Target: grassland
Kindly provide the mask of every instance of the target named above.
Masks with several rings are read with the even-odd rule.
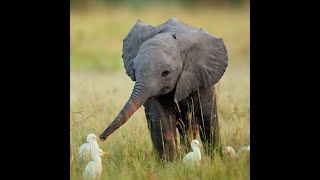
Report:
[[[126,102],[133,87],[133,83],[124,71],[121,56],[122,41],[134,23],[140,18],[146,24],[157,25],[164,22],[171,17],[175,17],[187,23],[197,27],[203,27],[207,32],[223,38],[228,49],[229,65],[225,74],[217,85],[218,91],[218,112],[223,144],[232,146],[236,149],[250,143],[250,77],[249,64],[250,60],[249,15],[249,8],[239,9],[222,8],[218,9],[198,8],[200,9],[154,8],[144,9],[114,8],[110,7],[105,9],[96,8],[85,12],[71,11],[70,38],[70,61],[71,65],[70,76],[71,94],[70,105],[71,109],[70,118],[70,169],[71,179],[81,179],[84,165],[79,162],[75,154],[78,148],[85,140],[87,133],[99,134],[113,119]],[[153,150],[144,112],[142,107],[129,119],[127,123],[110,136],[106,142],[99,143],[101,148],[111,154],[103,157],[103,169],[102,179],[233,179],[250,179],[250,163],[248,163],[248,157],[244,157],[237,161],[217,158],[211,161],[203,152],[203,159],[200,167],[192,169],[185,168],[182,164],[182,159],[178,159],[172,163],[164,163],[158,160]],[[184,154],[180,151],[182,158]]]

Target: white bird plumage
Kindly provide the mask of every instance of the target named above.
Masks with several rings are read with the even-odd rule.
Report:
[[[245,152],[250,152],[250,146],[246,146],[239,149],[237,153],[231,146],[227,146],[226,148],[225,146],[225,152],[230,155],[230,157],[234,159],[238,159],[241,152],[247,151]]]
[[[250,151],[250,146],[246,146],[244,147],[243,147],[238,150],[238,154],[243,151]]]
[[[93,152],[97,151],[101,153],[104,151],[100,149],[98,145],[97,140],[98,139],[96,135],[94,134],[88,134],[87,137],[87,143],[82,144],[79,148],[78,153],[78,157],[86,162],[92,161],[91,160],[90,154],[95,153]]]
[[[100,180],[102,171],[102,161],[101,157],[104,153],[100,151],[94,151],[92,155],[92,161],[89,162],[86,166],[83,173],[83,179],[86,180]]]
[[[193,150],[193,152],[189,152],[183,159],[183,164],[186,165],[199,165],[201,160],[201,156],[200,147],[199,149],[200,144],[198,140],[192,140],[191,145],[191,146]]]

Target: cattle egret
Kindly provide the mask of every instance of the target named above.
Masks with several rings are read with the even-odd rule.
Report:
[[[241,152],[246,151],[250,152],[250,146],[246,146],[239,149],[237,153],[236,152],[232,147],[228,146],[226,147],[225,148],[225,152],[233,159],[238,159],[239,156]]]
[[[238,150],[238,154],[243,151],[249,151],[250,153],[250,146],[247,146],[243,147]]]
[[[91,159],[90,154],[94,154],[95,151],[97,151],[101,153],[103,152],[99,147],[97,141],[98,138],[97,138],[95,134],[88,134],[87,139],[87,143],[85,143],[79,147],[78,154],[79,158],[87,162],[89,162]]]
[[[184,157],[183,162],[184,165],[199,165],[199,164],[201,160],[201,155],[200,150],[199,148],[200,144],[198,140],[192,140],[191,145],[191,146],[193,150],[193,152],[190,152]]]
[[[228,146],[226,147],[225,148],[225,152],[233,159],[239,158],[238,157],[235,151],[232,147]]]
[[[100,180],[102,171],[102,163],[101,156],[104,155],[104,152],[98,151],[94,151],[92,155],[92,161],[89,162],[86,166],[83,173],[83,179],[86,180]]]

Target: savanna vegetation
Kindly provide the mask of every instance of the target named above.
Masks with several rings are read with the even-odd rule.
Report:
[[[147,24],[158,25],[166,21],[171,17],[175,17],[186,23],[203,29],[209,33],[223,38],[228,51],[229,65],[224,75],[217,85],[218,95],[218,112],[222,142],[225,146],[229,145],[237,149],[250,143],[250,32],[249,9],[248,5],[236,8],[227,6],[205,6],[190,8],[175,6],[164,7],[160,6],[134,7],[123,5],[115,6],[92,6],[86,10],[78,9],[71,9],[70,18],[70,66],[70,83],[71,87],[70,92],[70,169],[71,179],[81,179],[83,169],[85,165],[78,161],[76,154],[78,147],[85,142],[88,133],[94,133],[99,135],[116,116],[129,97],[134,83],[125,73],[122,60],[122,41],[132,27],[138,19]],[[236,160],[230,160],[227,156],[211,159],[202,151],[203,158],[200,167],[194,168],[185,168],[181,161],[186,152],[180,151],[180,157],[175,161],[171,163],[159,161],[153,149],[142,106],[128,121],[124,126],[114,133],[103,143],[98,142],[101,149],[111,154],[103,156],[103,168],[102,179],[235,179],[250,179],[250,158],[246,156]]]

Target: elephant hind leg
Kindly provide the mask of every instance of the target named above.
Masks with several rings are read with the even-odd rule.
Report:
[[[177,122],[176,126],[179,132],[180,138],[180,144],[185,147],[188,143],[186,136],[187,138],[187,129],[188,125],[184,123],[181,119],[178,119]]]
[[[220,148],[221,142],[220,144],[219,128],[218,121],[215,119],[209,120],[212,118],[210,117],[204,117],[204,124],[202,123],[200,123],[200,134],[201,140],[204,145],[205,151],[208,155],[212,154],[212,152],[216,151],[220,153],[221,155],[221,146]]]
[[[191,138],[196,139],[198,134],[199,134],[199,125],[200,124],[196,123],[192,126],[193,131],[192,129],[192,133],[193,137]]]
[[[201,140],[204,145],[205,151],[208,155],[213,155],[215,152],[221,155],[222,155],[221,150],[221,144],[220,137],[219,126],[216,97],[214,87],[212,87],[207,89],[200,92],[201,96],[201,106],[198,106],[199,110],[197,112],[197,117],[200,127],[200,134]]]
[[[185,113],[187,115],[183,116],[185,117],[184,121],[180,119],[178,119],[177,127],[179,131],[180,137],[180,143],[183,147],[183,149],[187,152],[192,151],[190,144],[193,139],[196,139],[199,132],[199,125],[197,122],[195,117],[189,114]]]

